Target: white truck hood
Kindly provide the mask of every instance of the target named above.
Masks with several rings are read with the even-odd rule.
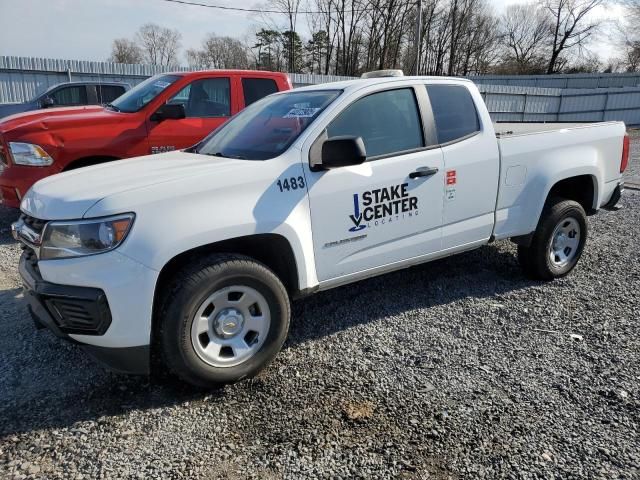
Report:
[[[182,152],[170,152],[162,154],[135,158],[112,162],[62,173],[44,179],[38,182],[26,193],[21,204],[21,210],[34,217],[45,220],[81,219],[93,205],[108,197],[119,193],[182,180],[188,177],[200,177],[211,174],[218,176],[223,172],[237,168],[246,168],[253,162],[200,155]]]

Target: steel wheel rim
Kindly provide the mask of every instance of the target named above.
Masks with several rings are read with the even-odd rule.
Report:
[[[197,355],[205,362],[215,367],[232,367],[247,361],[255,355],[264,343],[268,334],[270,325],[270,312],[268,304],[264,296],[253,288],[246,286],[229,286],[216,291],[201,303],[192,319],[191,334],[192,345]]]
[[[549,257],[551,262],[555,267],[560,268],[564,267],[572,261],[577,255],[580,243],[581,235],[581,228],[579,223],[574,217],[566,217],[559,222],[556,226],[551,237],[551,241],[549,247]]]

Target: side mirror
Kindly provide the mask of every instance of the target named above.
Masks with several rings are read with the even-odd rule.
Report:
[[[47,108],[51,107],[55,105],[55,102],[53,98],[51,97],[46,97],[41,100],[41,107],[43,108]]]
[[[150,119],[153,121],[161,121],[171,119],[173,120],[182,119],[186,117],[185,109],[183,104],[165,104],[160,107],[152,115]]]
[[[366,149],[363,141],[361,137],[349,136],[337,136],[324,141],[322,145],[321,158],[321,162],[317,167],[321,169],[331,169],[349,166],[360,165],[366,161]]]

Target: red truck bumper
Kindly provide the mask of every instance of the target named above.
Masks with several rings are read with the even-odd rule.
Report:
[[[0,175],[0,200],[3,206],[14,208],[19,208],[21,200],[24,195],[34,183],[41,179],[56,173],[58,173],[53,167],[33,167],[13,165],[0,165],[1,170]]]

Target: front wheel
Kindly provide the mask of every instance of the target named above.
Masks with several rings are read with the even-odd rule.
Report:
[[[531,245],[527,247],[523,246],[518,246],[518,259],[525,273],[532,278],[542,280],[550,280],[564,276],[571,272],[581,257],[587,236],[587,224],[585,211],[581,205],[575,201],[556,198],[549,201],[546,205],[532,239]]]
[[[160,342],[164,361],[170,369],[182,379],[197,386],[206,387],[216,384],[234,382],[253,376],[268,364],[279,351],[287,336],[290,316],[290,306],[286,290],[276,275],[264,265],[247,257],[237,255],[217,254],[191,264],[175,277],[160,314]]]

